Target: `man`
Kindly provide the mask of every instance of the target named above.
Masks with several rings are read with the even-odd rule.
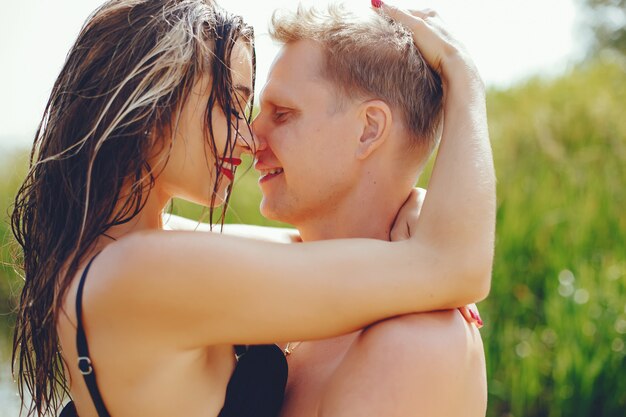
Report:
[[[301,9],[296,13],[273,18],[271,35],[284,45],[273,65],[267,83],[260,97],[261,112],[252,126],[258,141],[255,167],[261,174],[260,183],[263,193],[261,211],[267,217],[292,224],[298,229],[303,241],[360,237],[388,240],[395,217],[436,145],[442,114],[442,88],[440,79],[426,64],[415,46],[409,32],[377,15],[367,20],[354,19],[340,9],[335,8],[324,14]],[[324,340],[287,344],[290,371],[282,417],[399,416],[482,416],[486,409],[486,381],[483,348],[478,331],[455,310],[409,315],[388,320],[351,334]]]

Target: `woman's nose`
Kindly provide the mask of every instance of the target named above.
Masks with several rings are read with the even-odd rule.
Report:
[[[267,144],[264,133],[262,129],[262,123],[263,119],[261,114],[259,114],[256,119],[252,122],[251,127],[252,132],[256,147],[256,152],[261,151],[267,148]]]
[[[244,124],[242,125],[240,124],[238,128],[237,135],[236,145],[241,151],[241,153],[254,155],[257,150],[258,150],[259,144],[255,134],[254,133],[251,125]]]

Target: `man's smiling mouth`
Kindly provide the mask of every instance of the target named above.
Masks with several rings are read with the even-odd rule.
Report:
[[[281,168],[271,168],[273,169],[268,169],[260,170],[261,175],[259,179],[259,183],[265,182],[270,180],[275,177],[283,173],[283,169]]]

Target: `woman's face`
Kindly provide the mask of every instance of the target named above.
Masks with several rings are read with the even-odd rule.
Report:
[[[226,115],[217,103],[213,108],[211,114],[215,144],[219,155],[213,155],[206,130],[206,108],[211,92],[211,76],[207,75],[200,77],[193,87],[181,111],[177,127],[174,119],[175,133],[166,166],[159,178],[163,190],[169,197],[177,197],[208,207],[211,203],[215,178],[222,163],[219,159],[226,148],[228,131],[227,125],[231,123],[231,143],[236,145],[232,153],[232,159],[238,159],[243,151],[252,140],[244,118],[245,114],[244,110],[251,106],[252,83],[253,75],[251,47],[242,41],[237,41],[231,55],[231,67],[234,95],[231,99],[234,113]],[[227,188],[232,181],[237,160],[224,159],[214,205],[221,205],[227,197]]]

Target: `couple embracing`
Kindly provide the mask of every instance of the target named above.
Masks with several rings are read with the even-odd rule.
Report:
[[[495,179],[486,122],[484,86],[470,58],[433,11],[406,11],[376,1],[369,18],[356,19],[343,9],[332,7],[325,12],[303,9],[273,17],[270,33],[283,46],[259,95],[260,113],[252,120],[255,72],[254,34],[243,21],[209,0],[118,0],[106,2],[89,18],[57,79],[36,137],[29,173],[18,194],[11,224],[22,249],[25,283],[20,300],[14,347],[16,379],[31,393],[31,414],[73,416],[241,416],[484,416],[486,405],[485,364],[475,303],[488,294],[493,256],[495,212]],[[266,217],[293,224],[299,234],[250,226],[227,227],[222,234],[194,230],[197,224],[177,217],[164,224],[163,210],[174,196],[212,208],[228,203],[234,175],[244,153],[253,154],[263,196],[261,211]],[[439,149],[427,194],[412,187],[437,144]],[[60,407],[66,391],[73,401]]]

